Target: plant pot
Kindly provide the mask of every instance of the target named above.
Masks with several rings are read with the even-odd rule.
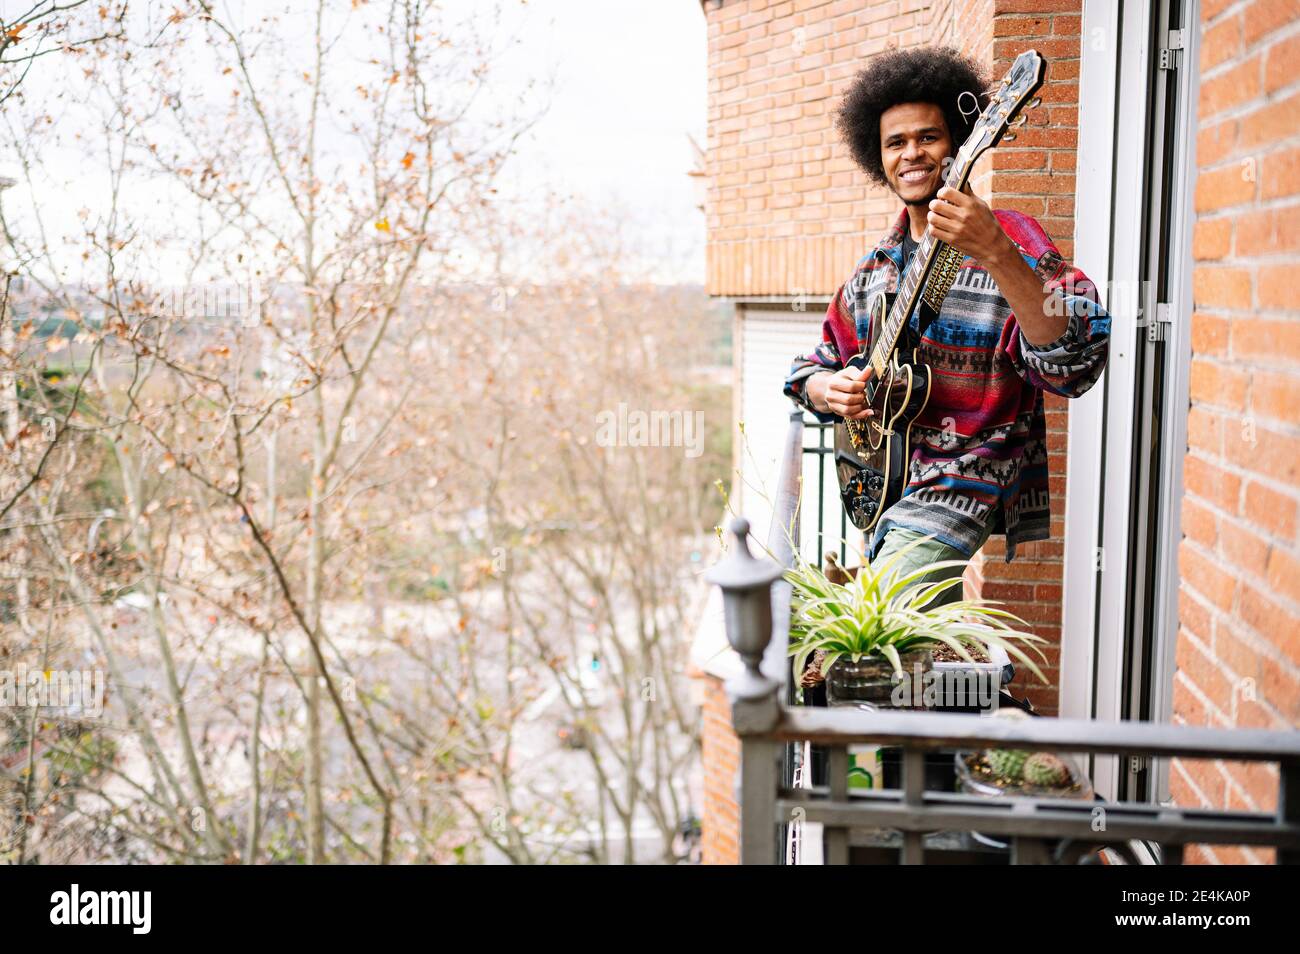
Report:
[[[827,673],[825,681],[828,706],[839,706],[867,704],[884,708],[924,708],[915,704],[922,693],[906,693],[901,706],[895,700],[895,688],[899,683],[892,666],[883,656],[865,656],[855,663],[843,656],[833,664]],[[933,669],[932,653],[928,649],[902,654],[900,660],[904,671],[909,677],[919,672],[922,676]]]
[[[961,793],[990,797],[1024,796],[1044,798],[1061,798],[1085,800],[1094,800],[1094,792],[1089,780],[1072,757],[1067,755],[1058,755],[1068,768],[1071,777],[1069,786],[1060,788],[1045,788],[1026,784],[1010,785],[992,780],[980,771],[979,758],[983,753],[956,752],[954,764]],[[977,841],[987,846],[999,849],[1009,848],[1009,842],[971,830],[971,836]]]
[[[1057,755],[1069,770],[1070,780],[1067,786],[1052,788],[1031,785],[1026,783],[1012,785],[997,781],[981,770],[979,760],[982,753],[967,752],[957,752],[955,759],[955,766],[961,789],[964,793],[989,797],[1020,796],[1090,800],[1094,798],[1094,791],[1087,776],[1083,773],[1074,758],[1068,755]]]
[[[993,644],[989,649],[990,662],[945,661],[933,663],[933,670],[940,675],[938,698],[932,708],[938,711],[958,713],[988,713],[998,710],[1001,687],[1010,682],[1014,675],[1014,669],[1005,650]]]

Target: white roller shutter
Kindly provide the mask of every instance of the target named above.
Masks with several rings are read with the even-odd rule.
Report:
[[[782,385],[795,355],[808,353],[819,341],[826,302],[809,303],[805,312],[787,310],[744,308],[740,309],[741,387],[740,415],[745,426],[740,454],[742,485],[733,492],[733,505],[748,518],[759,539],[765,541],[772,514],[772,499],[780,467],[780,459],[792,404],[782,393]],[[816,547],[818,455],[804,454],[804,501],[801,549],[810,558]],[[826,454],[822,480],[824,491],[823,537],[821,549],[836,548],[842,532],[833,462]],[[811,428],[805,432],[805,446],[817,445],[817,432]],[[860,537],[849,525],[850,538],[855,544]],[[810,414],[806,416],[807,423],[816,423]]]

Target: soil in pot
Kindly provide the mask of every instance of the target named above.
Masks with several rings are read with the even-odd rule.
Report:
[[[932,650],[933,662],[953,662],[966,663],[969,661],[962,657],[955,651],[946,645],[941,645]],[[977,663],[987,663],[991,661],[985,652],[976,646],[968,646],[967,651],[973,661]]]

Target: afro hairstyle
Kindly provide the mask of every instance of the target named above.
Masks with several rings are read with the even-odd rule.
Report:
[[[836,125],[856,164],[876,183],[887,186],[888,181],[883,168],[881,153],[880,118],[885,111],[900,104],[918,102],[935,104],[943,112],[955,150],[966,140],[978,115],[988,104],[987,81],[975,62],[946,46],[887,50],[876,56],[868,66],[857,74],[844,96],[837,113]],[[969,100],[965,100],[969,120],[963,117],[957,101],[965,91],[972,93],[978,99],[978,112],[970,114]]]

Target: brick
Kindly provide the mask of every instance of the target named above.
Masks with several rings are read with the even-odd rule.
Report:
[[[1239,205],[1254,200],[1256,192],[1256,177],[1237,164],[1231,164],[1215,170],[1201,173],[1197,179],[1194,195],[1195,208],[1197,212],[1212,211]]]
[[[1198,162],[1203,168],[1216,165],[1232,154],[1236,147],[1238,135],[1238,122],[1234,119],[1228,119],[1200,129],[1197,136],[1197,152]]]
[[[992,165],[995,170],[1017,170],[1042,169],[1046,167],[1048,153],[1037,150],[1032,151],[1013,149],[997,149],[992,154]]]
[[[1243,515],[1256,526],[1269,531],[1283,540],[1294,539],[1296,532],[1296,520],[1297,502],[1295,498],[1284,494],[1256,481],[1249,481],[1245,488],[1243,507]]]
[[[1300,322],[1250,318],[1243,318],[1233,321],[1230,331],[1231,353],[1235,360],[1254,358],[1269,363],[1284,361],[1300,363]]]
[[[994,40],[993,47],[994,58],[1011,62],[1020,54],[1030,49],[1035,49],[1049,61],[1060,59],[1075,59],[1079,57],[1080,43],[1078,36],[1073,38],[1051,39],[1005,38]]]
[[[1296,302],[1295,283],[1295,265],[1261,266],[1256,273],[1256,295],[1259,306],[1264,309],[1279,309],[1289,310],[1295,307]]]
[[[1248,269],[1213,266],[1199,266],[1194,269],[1193,278],[1194,306],[1199,307],[1217,307],[1244,310],[1251,306],[1251,273]]]
[[[1300,175],[1300,147],[1294,147],[1265,155],[1260,163],[1260,200],[1266,200],[1295,195],[1300,191],[1300,184],[1297,180]]]
[[[1077,147],[1077,130],[1042,126],[1029,125],[1017,131],[1015,143],[1016,148],[1067,148],[1072,149]]]
[[[1184,581],[1195,580],[1194,589],[1215,607],[1226,612],[1231,610],[1237,586],[1235,578],[1219,566],[1217,562],[1204,555],[1184,540],[1179,547],[1179,565],[1180,573]]]
[[[1173,688],[1173,711],[1177,717],[1181,717],[1187,725],[1203,726],[1208,724],[1208,717],[1204,705],[1192,690],[1190,681],[1184,673],[1179,672],[1175,674]]]
[[[1242,48],[1241,14],[1239,13],[1207,28],[1201,39],[1201,60],[1200,67],[1203,72],[1207,72],[1216,66],[1238,56]]]
[[[1266,812],[1276,811],[1277,798],[1279,783],[1279,775],[1274,765],[1267,763],[1230,763],[1225,764],[1226,773],[1244,790],[1256,810]]]
[[[1053,172],[1074,172],[1077,167],[1077,155],[1073,152],[1065,152],[1058,151],[1050,153],[1051,165]]]
[[[1190,369],[1190,395],[1193,401],[1215,405],[1229,410],[1242,411],[1246,410],[1246,395],[1249,379],[1247,375],[1221,364],[1194,357]]]
[[[1060,603],[1062,599],[1062,587],[1058,584],[1039,584],[1034,587],[1034,598],[1041,602],[1048,602],[1056,604]]]
[[[1187,426],[1189,445],[1206,451],[1215,456],[1223,455],[1224,429],[1224,417],[1202,405],[1195,405],[1188,411]]]
[[[1236,574],[1245,573],[1261,578],[1265,576],[1269,555],[1269,543],[1257,533],[1246,527],[1241,526],[1227,518],[1219,524],[1219,552],[1225,559],[1225,565],[1231,567]]]
[[[1241,420],[1240,428],[1225,427],[1223,448],[1226,459],[1241,468],[1288,485],[1296,484],[1300,479],[1300,438],[1273,429],[1249,416]]]
[[[1270,94],[1300,79],[1300,33],[1284,40],[1280,40],[1268,47],[1265,53],[1263,87],[1265,93]]]
[[[1077,13],[1080,8],[1080,0],[996,0],[996,13],[1000,15],[1018,13]]]
[[[1214,219],[1198,218],[1194,226],[1192,250],[1193,259],[1200,261],[1209,261],[1221,259],[1230,253],[1232,244],[1233,224],[1231,218],[1225,217]]]
[[[1243,41],[1248,48],[1267,35],[1300,19],[1300,0],[1255,0],[1243,11]]]
[[[1278,243],[1276,214],[1272,208],[1237,212],[1237,223],[1235,253],[1238,258],[1250,258],[1269,254],[1276,250]]]
[[[1175,651],[1175,664],[1178,671],[1205,696],[1211,699],[1225,699],[1229,697],[1232,684],[1224,674],[1217,660],[1206,650],[1187,638],[1180,634]]]
[[[1271,371],[1257,370],[1253,375],[1250,408],[1252,415],[1261,419],[1271,419],[1283,424],[1289,424],[1294,421],[1300,402],[1300,375]]]
[[[1019,584],[1003,582],[985,582],[983,589],[983,594],[986,599],[1002,601],[1031,601],[1034,597],[1034,587],[1030,584]]]
[[[1181,525],[1184,535],[1190,540],[1208,548],[1215,546],[1218,538],[1218,518],[1215,512],[1193,497],[1185,497],[1183,501]],[[1209,632],[1207,628],[1195,630],[1208,638]]]
[[[1253,149],[1290,138],[1300,126],[1300,93],[1293,93],[1288,98],[1265,105],[1240,119],[1239,143],[1242,148]]]
[[[1058,564],[1025,561],[1019,553],[1013,564],[1007,564],[999,560],[986,563],[984,569],[986,579],[990,581],[997,580],[1009,581],[1024,580],[1061,581],[1062,566]],[[1000,538],[992,538],[989,543],[1001,543]],[[985,549],[990,548],[987,543]]]
[[[1294,726],[1300,724],[1300,680],[1297,676],[1296,668],[1266,657],[1261,660],[1262,676],[1259,685],[1259,694],[1272,703],[1282,716]],[[1294,620],[1291,625],[1300,627],[1300,620]]]
[[[1275,547],[1268,552],[1266,574],[1269,586],[1273,592],[1295,604],[1300,605],[1300,561],[1295,554],[1281,547]],[[1298,641],[1292,639],[1291,644],[1300,645]],[[1293,660],[1300,664],[1300,658]]]
[[[1227,356],[1229,343],[1229,324],[1226,319],[1203,312],[1194,312],[1192,318],[1192,344],[1193,352],[1198,354]]]
[[[1233,108],[1258,97],[1262,89],[1261,68],[1262,58],[1257,54],[1202,82],[1200,93],[1200,116],[1207,117]]]

